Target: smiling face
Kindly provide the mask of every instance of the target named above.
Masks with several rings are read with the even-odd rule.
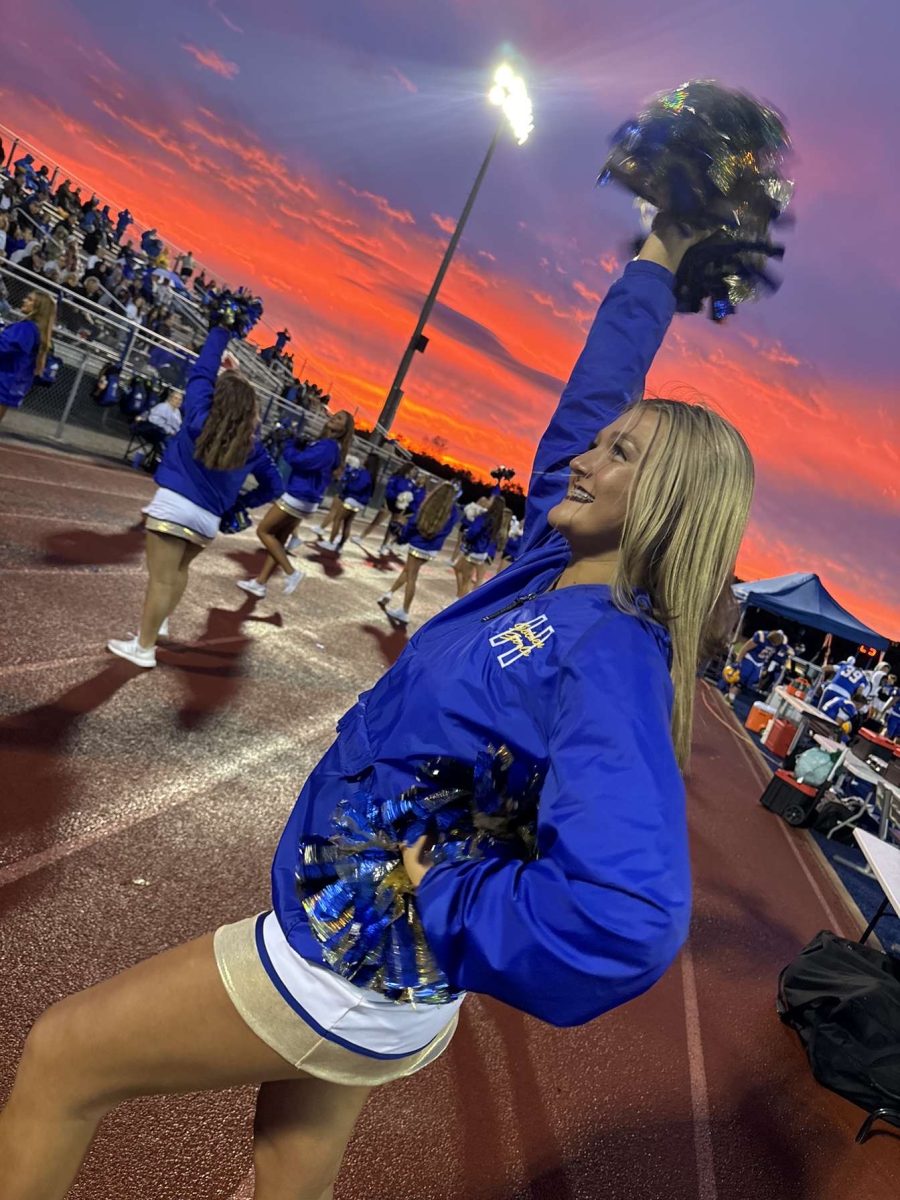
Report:
[[[347,424],[347,419],[343,411],[330,416],[324,427],[323,434],[326,438],[339,439],[346,433]]]
[[[26,297],[21,306],[21,312],[26,317],[30,317],[34,311],[35,305],[35,297],[33,292]]]
[[[658,412],[637,406],[624,414],[600,432],[588,449],[571,460],[567,496],[549,511],[548,521],[566,538],[576,554],[595,555],[617,549],[621,541],[630,490],[636,472],[652,440],[660,418]]]

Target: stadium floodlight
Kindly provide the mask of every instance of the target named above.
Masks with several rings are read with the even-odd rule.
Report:
[[[502,116],[449,243],[431,289],[424,303],[417,323],[402,359],[376,425],[372,440],[379,442],[388,434],[396,416],[403,393],[403,384],[416,351],[424,351],[428,341],[423,333],[439,291],[497,146],[507,123],[519,145],[523,145],[534,128],[533,109],[525,82],[506,62],[496,69],[488,96],[490,103],[501,109]]]
[[[493,85],[488,95],[489,100],[492,104],[501,108],[519,145],[523,145],[534,128],[533,108],[524,79],[513,71],[509,64],[505,63],[499,66],[495,72]]]

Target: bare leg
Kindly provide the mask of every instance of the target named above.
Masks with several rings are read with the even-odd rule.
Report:
[[[404,610],[409,614],[416,591],[418,575],[424,560],[411,556],[409,556],[405,567],[408,571],[404,596]]]
[[[338,549],[342,549],[348,538],[349,533],[355,518],[356,514],[353,510],[345,510],[343,518]]]
[[[287,555],[285,547],[290,536],[300,522],[273,504],[257,526],[257,535],[267,552],[264,562],[256,580],[259,584],[264,585],[278,566],[288,574],[293,573],[294,567]],[[272,542],[278,547],[277,551],[272,551]]]
[[[485,562],[483,563],[476,563],[474,571],[474,581],[469,589],[470,591],[479,586],[484,580],[489,564]]]
[[[408,571],[409,559],[408,558],[398,577],[390,589],[389,595],[392,594],[398,590],[401,586],[405,585],[408,575]]]
[[[184,548],[188,543],[174,536],[146,531],[146,557],[149,577],[142,615],[139,637],[139,644],[146,649],[155,646],[160,626],[175,606],[184,590],[184,583],[179,579]]]
[[[3,421],[8,411],[8,405],[0,405],[0,424]]]
[[[385,506],[378,511],[363,532],[361,536],[363,539],[375,530],[382,522],[389,512],[388,508]]]
[[[460,559],[454,565],[454,570],[457,582],[457,597],[460,598],[466,595],[470,589],[469,584],[471,576],[471,565],[466,559]]]
[[[342,500],[334,510],[332,516],[332,522],[330,530],[329,541],[335,543],[338,541],[339,533],[344,518],[345,512]]]
[[[176,609],[182,598],[187,585],[190,565],[195,558],[202,552],[203,548],[188,542],[184,542],[181,562],[170,608],[167,616],[171,615]]]
[[[53,1005],[37,1020],[27,1040],[11,1095],[0,1117],[0,1161],[3,1165],[3,1200],[62,1200],[75,1177],[103,1116],[124,1100],[142,1095],[183,1093],[262,1083],[256,1123],[257,1200],[321,1200],[333,1183],[346,1144],[369,1089],[333,1084],[300,1073],[257,1037],[238,1014],[221,983],[209,934],[141,963],[104,982]]]

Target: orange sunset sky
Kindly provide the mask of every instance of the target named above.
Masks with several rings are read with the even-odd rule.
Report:
[[[430,323],[428,350],[413,362],[396,431],[414,443],[485,473],[500,460],[517,467],[520,482],[599,301],[623,264],[624,248],[638,226],[628,197],[593,187],[610,131],[654,92],[690,77],[711,76],[759,94],[785,111],[793,135],[796,227],[787,232],[782,290],[718,327],[702,317],[678,317],[647,382],[650,393],[704,397],[742,428],[758,463],[758,492],[738,568],[744,578],[815,570],[838,601],[886,636],[900,639],[897,387],[894,344],[900,311],[894,206],[900,167],[885,147],[893,97],[887,48],[900,30],[893,6],[863,2],[852,20],[844,4],[817,3],[815,26],[768,0],[755,8],[688,4],[675,22],[662,2],[634,6],[572,2],[561,16],[550,0],[413,6],[393,1],[314,6],[278,0],[214,0],[185,4],[162,0],[141,12],[104,0],[32,0],[6,16],[0,123],[53,156],[98,192],[233,285],[246,283],[263,296],[270,328],[290,327],[295,364],[366,421],[377,414],[496,120],[483,95],[498,48],[511,40],[521,56],[535,101],[536,133],[524,148],[507,139],[499,149]]]

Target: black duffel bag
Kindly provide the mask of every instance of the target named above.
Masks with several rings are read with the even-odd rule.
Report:
[[[856,1139],[863,1141],[876,1117],[900,1126],[900,962],[871,947],[822,930],[780,974],[776,1009],[782,1021],[797,1031],[805,1047],[814,1077],[819,1083],[865,1109],[869,1114]]]

